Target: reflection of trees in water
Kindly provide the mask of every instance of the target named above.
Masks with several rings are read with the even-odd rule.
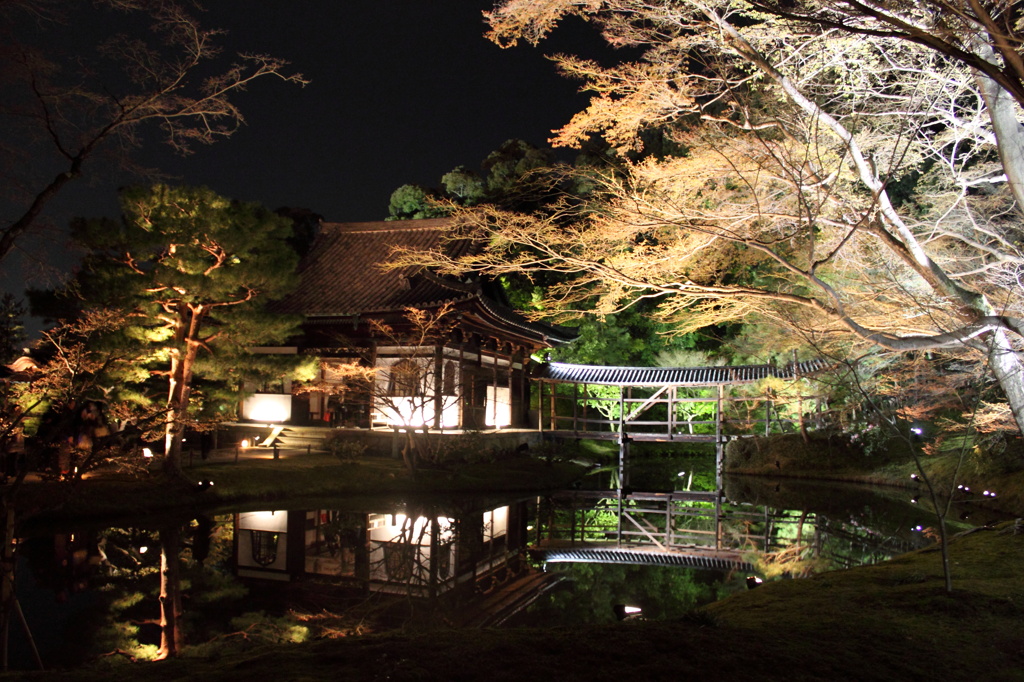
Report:
[[[356,577],[358,558],[365,545],[366,514],[362,514],[335,510],[318,510],[311,514],[312,529],[307,527],[305,552],[307,573],[339,577]]]
[[[409,510],[398,519],[398,515],[385,515],[400,522],[391,526],[395,530],[387,540],[370,540],[370,579],[391,586],[401,586],[403,592],[411,596],[436,596],[443,586],[452,576],[452,555],[455,538],[455,524],[436,510],[425,509]]]
[[[842,520],[824,514],[795,510],[772,510],[769,517],[771,541],[768,550],[755,557],[754,561],[760,571],[768,578],[779,576],[803,577],[818,572],[876,563],[917,548],[923,544],[892,529],[892,524],[869,507],[863,507],[861,515]]]
[[[73,666],[95,656],[114,653],[135,660],[155,657],[161,638],[159,594],[160,590],[161,539],[157,530],[115,527],[92,532],[84,531],[24,541],[25,553],[34,574],[47,577],[45,585],[55,591],[57,602],[65,602],[73,591],[88,590],[89,598],[77,601],[67,628],[69,641],[42,653],[47,665]],[[180,595],[185,607],[175,625],[188,643],[199,643],[236,631],[231,618],[252,607],[246,601],[247,590],[233,576],[231,566],[233,551],[230,515],[212,519],[199,519],[164,529],[163,536],[173,545],[177,540]],[[73,557],[74,573],[62,567],[65,557]],[[50,547],[49,551],[36,551],[41,547]]]

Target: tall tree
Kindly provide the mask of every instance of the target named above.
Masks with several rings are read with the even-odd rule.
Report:
[[[983,359],[1006,395],[1019,427],[1024,427],[1024,383],[1019,351],[1024,330],[1024,301],[1016,274],[1024,261],[1021,224],[1013,209],[1014,192],[1003,191],[1007,137],[995,133],[987,97],[968,64],[891,33],[858,35],[764,13],[745,3],[612,0],[591,2],[508,0],[490,14],[493,38],[503,43],[540,39],[565,15],[578,14],[599,24],[608,42],[643,49],[643,61],[607,68],[579,58],[560,57],[560,67],[596,93],[590,105],[557,134],[561,145],[578,145],[596,133],[624,153],[639,147],[644,129],[662,128],[680,144],[682,155],[623,164],[625,174],[590,173],[594,199],[581,207],[566,201],[553,210],[524,216],[491,208],[464,215],[467,231],[486,238],[490,252],[446,266],[454,271],[475,270],[498,275],[526,270],[558,271],[573,277],[549,293],[572,302],[599,292],[608,311],[645,296],[662,300],[662,313],[687,329],[730,320],[780,325],[818,343],[896,351],[933,349]],[[978,36],[965,34],[960,39],[967,45]]]
[[[413,184],[402,185],[392,193],[389,204],[389,220],[417,219],[447,216],[456,206],[472,206],[487,202],[509,207],[535,204],[542,195],[551,192],[550,182],[543,170],[552,165],[555,157],[550,149],[536,147],[520,139],[508,139],[481,162],[482,175],[461,164],[442,176],[439,188],[428,188]]]
[[[301,75],[288,72],[286,62],[261,54],[238,54],[235,63],[222,63],[216,41],[222,31],[203,28],[189,10],[201,10],[198,3],[169,0],[101,0],[95,3],[56,3],[15,0],[0,3],[0,79],[5,93],[0,111],[6,133],[0,139],[0,154],[10,217],[0,222],[0,260],[7,256],[21,236],[39,220],[47,205],[73,180],[91,171],[88,164],[102,154],[112,156],[115,166],[130,168],[129,152],[140,144],[146,127],[158,127],[170,147],[187,154],[195,144],[208,144],[231,135],[245,120],[233,97],[258,80],[270,77],[304,85]],[[102,35],[92,43],[85,36]]]
[[[7,365],[20,355],[22,351],[21,345],[26,338],[24,330],[24,316],[27,311],[23,303],[9,293],[5,293],[0,299],[0,365]]]
[[[268,312],[265,304],[285,294],[294,285],[297,255],[286,243],[291,234],[291,222],[255,204],[227,200],[204,188],[180,188],[159,185],[122,190],[123,217],[120,223],[109,220],[76,221],[73,235],[87,250],[79,292],[90,305],[100,301],[119,307],[135,324],[137,337],[149,344],[154,371],[167,379],[165,445],[169,470],[180,471],[181,444],[197,370],[217,378],[231,378],[238,384],[251,370],[285,376],[307,359],[282,356],[252,356],[250,347],[278,343],[296,330],[297,319]]]

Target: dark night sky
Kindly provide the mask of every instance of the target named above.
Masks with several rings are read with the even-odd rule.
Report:
[[[443,174],[462,163],[476,170],[487,154],[509,138],[520,138],[539,146],[587,102],[577,83],[559,76],[545,54],[561,51],[595,55],[602,45],[598,35],[581,23],[565,26],[538,48],[524,45],[504,50],[485,39],[481,11],[493,6],[488,0],[222,0],[211,3],[203,24],[229,30],[221,40],[228,52],[262,52],[286,59],[312,82],[304,88],[269,79],[258,83],[238,99],[248,124],[232,137],[184,158],[173,156],[154,141],[155,131],[149,131],[150,143],[135,157],[172,175],[174,182],[207,186],[223,195],[259,202],[271,208],[286,206],[308,208],[334,222],[384,219],[392,190],[407,182],[436,186]],[[83,181],[63,196],[50,215],[59,229],[28,236],[25,250],[37,253],[63,241],[59,228],[73,215],[116,215],[116,187],[121,180],[88,184]],[[7,265],[4,288],[18,293],[23,280]]]

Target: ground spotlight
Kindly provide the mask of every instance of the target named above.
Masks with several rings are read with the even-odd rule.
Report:
[[[214,486],[214,481],[206,479],[201,481],[197,482],[197,488],[201,491],[205,491]]]
[[[761,577],[755,576],[748,576],[746,579],[746,585],[748,589],[753,589],[761,585],[763,581]]]
[[[642,610],[640,607],[618,604],[612,606],[616,617],[619,621],[635,618],[639,618]]]

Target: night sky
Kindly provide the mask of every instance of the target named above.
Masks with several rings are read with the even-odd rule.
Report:
[[[248,124],[230,139],[200,148],[188,158],[176,157],[155,141],[156,131],[148,130],[147,143],[135,158],[172,175],[172,182],[207,186],[225,196],[259,202],[273,209],[284,206],[307,208],[333,222],[385,219],[391,192],[404,183],[437,186],[442,175],[461,163],[479,171],[480,161],[509,138],[521,138],[539,147],[587,103],[586,96],[578,92],[579,83],[561,77],[545,55],[560,51],[597,55],[601,37],[582,23],[565,26],[539,48],[523,45],[505,51],[486,39],[481,13],[494,4],[486,0],[315,0],[288,2],[265,0],[223,0],[211,3],[202,23],[229,31],[221,40],[226,52],[248,51],[269,54],[287,60],[312,83],[303,88],[268,78],[237,98]],[[30,235],[22,246],[31,258],[53,258],[53,246],[64,241],[60,231],[72,215],[116,215],[116,187],[128,180],[108,178],[100,182],[79,181],[54,207],[51,217],[56,229]],[[19,293],[25,279],[6,262],[4,288]],[[57,270],[66,270],[71,259],[61,258]]]

